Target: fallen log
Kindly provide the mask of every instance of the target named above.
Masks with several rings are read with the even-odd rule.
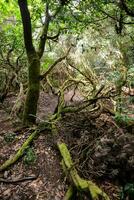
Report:
[[[14,164],[18,159],[22,157],[24,153],[28,148],[30,144],[39,133],[39,131],[35,130],[27,139],[23,144],[19,150],[18,150],[16,154],[4,162],[0,167],[0,172],[5,170],[10,166]]]
[[[37,128],[37,129],[34,130],[32,134],[31,132],[31,134],[26,140],[14,156],[13,156],[4,162],[0,167],[0,172],[5,170],[12,165],[18,161],[18,159],[22,157],[27,149],[29,148],[29,146],[32,142],[42,131],[47,130],[51,130],[51,123],[47,122],[44,121],[42,125],[41,123]]]
[[[110,200],[110,199],[107,194],[102,191],[96,184],[91,181],[87,180],[84,179],[79,176],[77,171],[74,166],[73,163],[70,153],[65,143],[58,143],[58,148],[61,154],[63,159],[63,163],[64,165],[63,169],[67,174],[69,171],[69,177],[71,184],[64,198],[64,200],[69,200],[73,199],[74,191],[76,194],[76,191],[81,194],[82,193],[86,194],[87,198],[91,200]]]

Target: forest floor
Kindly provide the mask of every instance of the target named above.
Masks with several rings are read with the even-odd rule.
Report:
[[[77,170],[80,176],[87,179],[90,179],[97,183],[109,196],[111,200],[119,200],[122,188],[127,183],[133,183],[134,177],[134,127],[127,129],[124,127],[119,127],[110,115],[103,113],[96,115],[99,113],[90,113],[86,110],[76,114],[67,114],[57,123],[58,132],[58,136],[53,136],[49,131],[45,131],[39,135],[39,137],[34,140],[29,149],[22,158],[18,160],[15,164],[5,171],[0,173],[0,180],[3,178],[9,180],[13,180],[28,177],[35,177],[35,180],[23,180],[22,182],[10,183],[5,183],[0,181],[0,200],[62,200],[67,189],[68,184],[60,163],[61,161],[61,157],[56,146],[56,140],[64,141],[67,145],[70,151]],[[15,153],[33,130],[28,128],[19,129],[20,125],[17,121],[13,121],[9,116],[9,113],[16,99],[15,95],[11,95],[5,100],[4,105],[0,105],[0,142],[1,146],[0,151],[0,165]],[[58,101],[56,96],[45,93],[41,93],[39,102],[38,117],[38,122],[41,122],[54,112]]]

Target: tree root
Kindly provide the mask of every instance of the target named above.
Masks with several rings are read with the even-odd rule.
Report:
[[[101,199],[106,200],[110,200],[106,193],[105,193],[96,185],[91,181],[83,179],[78,175],[77,171],[74,166],[69,152],[66,146],[66,144],[62,143],[58,143],[58,148],[63,158],[63,162],[64,166],[63,168],[65,172],[65,173],[69,172],[69,177],[71,181],[71,185],[68,190],[64,198],[64,200],[69,200],[73,199],[74,196],[72,195],[76,195],[77,191],[80,196],[82,193],[86,195],[89,199],[94,200],[99,200]]]
[[[27,139],[23,144],[21,147],[14,156],[5,161],[0,167],[0,171],[4,171],[5,170],[10,166],[15,163],[18,159],[22,157],[25,151],[28,149],[29,145],[39,133],[39,131],[35,130]]]

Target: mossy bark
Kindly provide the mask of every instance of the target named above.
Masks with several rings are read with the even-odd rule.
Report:
[[[91,181],[83,179],[79,176],[77,171],[74,166],[71,156],[67,148],[66,144],[62,143],[58,143],[58,148],[62,156],[63,160],[62,164],[64,163],[63,171],[64,169],[65,173],[68,172],[69,172],[72,186],[69,187],[69,189],[66,194],[64,200],[74,199],[72,198],[73,194],[73,186],[81,195],[81,193],[85,193],[89,199],[95,200],[99,200],[101,199],[106,200],[110,200],[110,199],[107,195],[107,194],[102,191],[98,186]]]
[[[35,123],[36,119],[37,106],[39,97],[40,85],[40,60],[36,52],[35,52],[28,54],[29,62],[29,70],[28,68],[29,76],[28,74],[29,81],[28,86],[28,90],[25,103],[23,117],[23,124],[27,125],[33,123]]]
[[[16,154],[4,162],[0,167],[0,172],[5,170],[16,162],[18,159],[22,157],[25,151],[26,151],[30,144],[35,138],[39,133],[38,131],[34,131],[27,139],[17,152]]]

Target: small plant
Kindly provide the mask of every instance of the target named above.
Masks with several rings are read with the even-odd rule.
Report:
[[[124,124],[129,125],[134,119],[134,118],[132,118],[126,115],[121,115],[120,113],[116,113],[115,118],[114,116],[115,121],[119,124]]]
[[[35,152],[33,148],[29,147],[26,152],[25,156],[24,157],[24,164],[30,165],[34,163],[35,163],[35,162],[37,158]]]
[[[132,200],[134,197],[134,183],[127,183],[124,187],[121,192],[121,198],[119,199],[124,200],[128,200],[126,199]]]
[[[15,133],[13,132],[11,132],[4,135],[4,140],[8,143],[10,143],[14,141],[15,137]]]

